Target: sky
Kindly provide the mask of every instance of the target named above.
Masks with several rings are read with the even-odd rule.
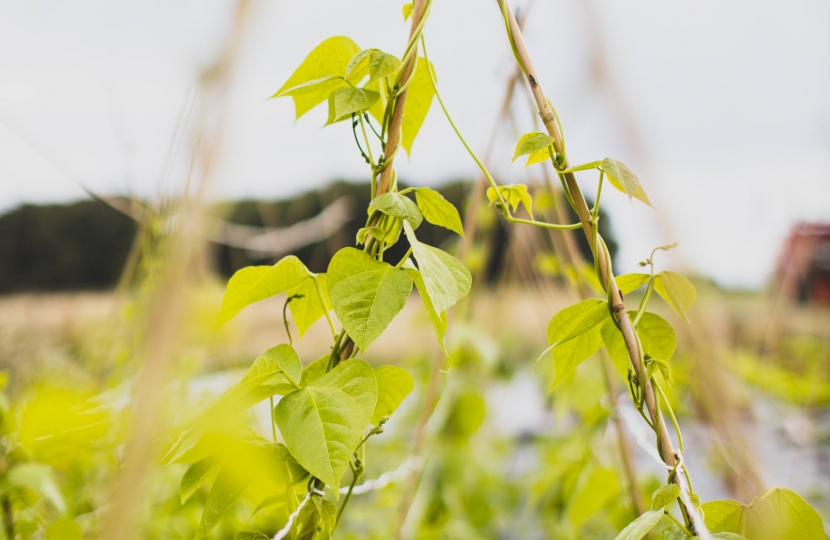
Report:
[[[623,194],[605,191],[603,198],[621,245],[618,266],[629,272],[657,245],[678,241],[681,245],[663,260],[664,264],[709,277],[728,287],[761,287],[768,283],[788,228],[798,221],[830,221],[830,3],[822,0],[649,1],[533,0],[524,34],[542,84],[561,115],[573,164],[610,157],[623,161],[637,173],[655,208],[629,202]],[[173,145],[177,123],[206,102],[200,92],[199,77],[216,59],[231,30],[235,0],[29,0],[0,3],[0,213],[23,203],[67,202],[85,197],[79,183],[103,195],[124,194],[151,197],[164,185],[182,185],[197,123],[185,121],[181,145]],[[367,179],[366,165],[355,151],[347,123],[321,129],[327,114],[322,106],[296,121],[290,99],[267,100],[319,42],[333,35],[348,35],[364,48],[373,47],[401,56],[408,33],[399,1],[253,0],[228,96],[227,129],[209,195],[215,199],[284,197],[321,186],[335,178]],[[425,34],[445,102],[474,150],[484,153],[513,62],[496,3],[477,0],[435,0]],[[475,177],[477,170],[434,103],[410,158],[395,159],[400,177],[411,184],[437,186],[452,179]],[[516,122],[501,125],[490,167],[505,184],[528,179],[519,162],[509,165],[514,145],[522,133],[535,130],[522,93],[516,101]],[[579,177],[586,192],[595,190],[593,175]],[[596,59],[604,61],[606,77],[596,77]]]

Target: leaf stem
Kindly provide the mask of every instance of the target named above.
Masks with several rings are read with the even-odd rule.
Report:
[[[664,512],[688,537],[695,537],[688,528],[672,514],[669,510],[664,508]]]
[[[405,254],[401,259],[395,266],[394,268],[396,269],[400,269],[412,253],[412,248],[411,245]]]
[[[442,110],[449,123],[460,141],[479,168],[487,180],[490,185],[495,191],[499,201],[503,213],[508,222],[523,224],[527,224],[555,230],[568,230],[581,228],[583,224],[560,225],[562,224],[550,224],[533,220],[526,220],[518,218],[514,218],[510,213],[508,203],[504,198],[498,185],[486,167],[479,159],[467,142],[454,122],[444,103],[438,90],[436,82],[429,61],[424,37],[422,34],[421,39],[424,56],[430,69],[427,70],[437,99]]]
[[[295,382],[293,378],[284,370],[279,370],[278,373],[282,374],[285,379],[293,386],[296,388],[294,389],[300,390],[301,388],[297,382]]]

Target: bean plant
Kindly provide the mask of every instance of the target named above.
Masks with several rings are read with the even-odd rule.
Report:
[[[498,185],[464,140],[438,93],[436,74],[427,56],[424,30],[433,0],[417,0],[403,7],[404,20],[411,19],[409,39],[400,58],[374,48],[362,48],[345,36],[330,37],[314,48],[273,97],[293,99],[297,119],[322,103],[328,108],[327,125],[344,125],[344,143],[354,145],[368,169],[371,193],[366,222],[355,240],[358,247],[344,247],[333,256],[325,273],[313,273],[297,258],[289,255],[272,266],[243,267],[230,278],[218,315],[222,325],[252,303],[285,294],[284,315],[288,343],[277,344],[257,358],[244,377],[183,432],[163,460],[190,464],[180,484],[183,501],[205,483],[212,483],[196,537],[206,537],[241,493],[255,485],[261,500],[257,511],[281,512],[284,525],[272,538],[324,539],[332,537],[366,468],[366,443],[383,432],[385,423],[415,386],[410,373],[388,364],[374,368],[359,358],[386,330],[416,287],[444,355],[448,310],[471,291],[471,274],[455,256],[418,240],[417,230],[424,220],[464,235],[458,211],[439,192],[425,187],[399,189],[393,161],[402,147],[408,154],[435,96],[454,130],[491,183],[486,196],[508,222],[566,231],[582,229],[592,247],[594,271],[603,291],[602,298],[588,298],[556,313],[548,326],[547,339],[556,374],[551,392],[599,349],[605,348],[644,422],[654,431],[657,447],[666,469],[666,483],[653,494],[651,507],[620,532],[617,539],[636,540],[658,531],[663,540],[696,536],[741,539],[825,538],[820,517],[800,496],[786,489],[771,489],[747,506],[734,500],[702,503],[694,490],[680,427],[667,395],[672,380],[670,362],[678,339],[670,322],[649,310],[656,292],[686,324],[697,295],[693,284],[679,273],[658,269],[658,253],[675,246],[658,246],[640,265],[648,271],[615,276],[607,246],[599,232],[599,210],[605,184],[647,205],[652,205],[637,176],[621,162],[610,157],[573,167],[569,162],[562,124],[533,67],[520,30],[505,0],[498,0],[511,49],[531,91],[546,132],[529,132],[519,139],[512,159],[527,156],[527,165],[551,163],[559,179],[563,195],[580,220],[572,224],[549,223],[534,218],[532,197],[524,184]],[[290,310],[300,339],[317,320],[326,319],[332,343],[320,346],[320,357],[304,366],[295,350],[286,312]],[[264,400],[269,402],[272,441],[230,428],[234,416]],[[575,175],[593,170],[598,176],[592,208],[587,204]],[[401,260],[385,261],[385,252],[402,239],[402,233],[410,246]],[[261,531],[237,531],[236,539],[271,538]],[[627,307],[624,296],[642,290],[636,309]]]
[[[429,2],[421,2],[404,11],[412,20],[410,39],[400,59],[376,48],[361,49],[353,40],[339,35],[325,40],[310,53],[273,97],[292,97],[298,118],[324,102],[328,108],[327,126],[347,121],[357,149],[369,169],[372,197],[365,226],[358,233],[355,243],[363,248],[344,247],[332,257],[324,274],[313,273],[295,256],[287,256],[274,265],[245,267],[230,278],[219,314],[219,325],[231,319],[248,305],[284,293],[300,338],[320,318],[326,318],[333,343],[305,368],[290,342],[276,345],[258,357],[243,378],[184,433],[166,455],[166,462],[192,462],[183,479],[182,492],[184,499],[209,478],[215,478],[196,537],[206,536],[236,497],[263,473],[277,479],[263,505],[290,509],[285,525],[275,538],[330,538],[366,466],[365,443],[383,432],[386,421],[413,388],[413,377],[400,367],[388,365],[374,368],[359,358],[386,329],[416,287],[443,351],[447,309],[466,296],[471,286],[471,274],[455,256],[418,240],[416,231],[424,220],[464,236],[459,213],[439,192],[425,187],[399,189],[393,162],[401,146],[409,153],[434,97],[429,63],[418,55],[418,42],[429,14]],[[222,419],[264,400],[270,400],[273,442],[250,435],[229,445],[215,436],[216,426]],[[384,261],[384,255],[404,234],[410,247],[399,261]],[[236,538],[268,538],[263,532],[239,532]],[[352,477],[347,487],[340,486],[347,469]],[[274,407],[273,396],[282,396]],[[277,442],[278,429],[284,444]]]

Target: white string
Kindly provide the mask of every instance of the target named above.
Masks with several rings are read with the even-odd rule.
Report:
[[[305,497],[298,506],[296,510],[291,514],[290,514],[287,522],[285,526],[276,533],[273,540],[283,540],[287,536],[291,529],[294,521],[297,517],[303,508],[307,504],[313,491],[309,491]]]
[[[650,441],[649,434],[645,429],[644,425],[636,414],[633,408],[629,407],[627,402],[620,400],[617,404],[617,409],[631,432],[634,436],[637,443],[649,455],[663,467],[669,470],[674,469],[664,462],[655,445]]]
[[[352,490],[352,494],[364,494],[373,491],[382,489],[393,483],[406,478],[409,471],[420,469],[420,459],[410,455],[397,469],[383,473],[377,479],[367,481],[357,486]],[[348,487],[344,487],[340,489],[340,493],[344,494],[348,493]]]

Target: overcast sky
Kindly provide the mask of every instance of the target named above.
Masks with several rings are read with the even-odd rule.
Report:
[[[582,0],[535,0],[524,34],[541,80],[563,119],[572,163],[616,157],[636,171],[657,210],[650,209],[615,192],[604,196],[622,246],[619,265],[631,270],[656,244],[680,240],[682,246],[668,263],[707,275],[726,285],[756,287],[769,280],[782,241],[791,225],[799,220],[830,220],[830,3],[823,0],[759,1],[597,1],[590,11]],[[178,118],[194,99],[201,71],[215,60],[229,33],[235,0],[30,0],[0,2],[0,212],[24,202],[71,201],[85,196],[73,178],[104,194],[131,193],[148,197],[158,190]],[[231,92],[227,138],[211,191],[212,198],[281,197],[316,187],[336,178],[363,179],[367,174],[345,123],[321,130],[327,112],[319,107],[295,123],[291,99],[266,101],[314,46],[331,35],[348,35],[362,47],[375,47],[400,56],[408,30],[401,17],[401,1],[257,0],[248,22]],[[426,35],[445,101],[473,147],[481,152],[486,145],[513,61],[495,2],[476,0],[435,0]],[[412,160],[396,159],[400,177],[429,186],[477,173],[435,104],[413,149]],[[519,163],[509,166],[512,149],[522,132],[532,130],[529,114],[521,111],[515,127],[504,125],[492,166],[505,183],[526,178]],[[591,66],[599,50],[609,64],[610,80],[598,85]],[[176,152],[170,183],[181,183],[190,150]],[[593,192],[593,176],[580,180]]]

